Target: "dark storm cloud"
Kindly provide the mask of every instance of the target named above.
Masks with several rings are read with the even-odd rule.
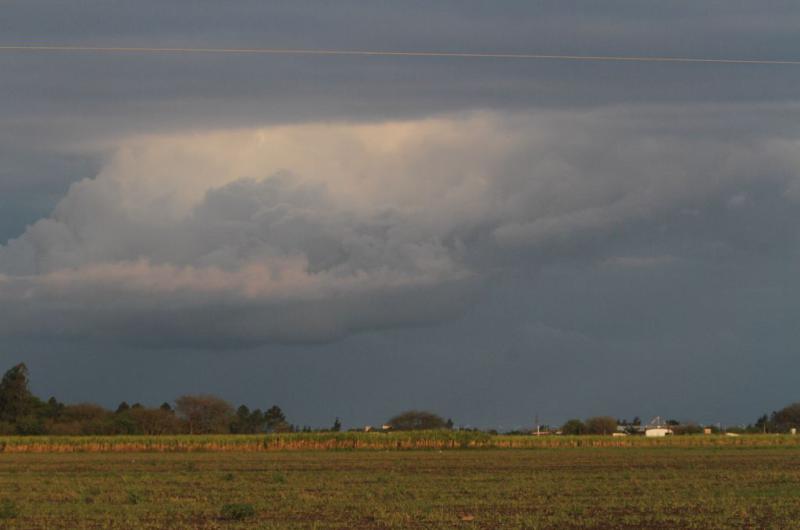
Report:
[[[537,412],[552,421],[589,413],[668,414],[701,420],[742,420],[794,398],[786,374],[796,372],[795,345],[800,170],[797,90],[800,68],[771,66],[583,63],[426,58],[264,57],[0,52],[0,239],[18,238],[0,250],[0,293],[4,303],[0,330],[57,392],[68,398],[121,400],[120,387],[143,401],[168,399],[178,372],[205,383],[202,389],[181,385],[181,391],[212,391],[258,403],[254,373],[262,373],[286,408],[320,424],[335,415],[380,422],[386,409],[441,406],[463,423],[515,425]],[[800,9],[795,2],[648,1],[558,2],[235,2],[5,2],[0,20],[1,44],[318,48],[786,59],[800,59]],[[336,125],[334,134],[313,136],[314,156],[285,156],[279,164],[199,144],[208,130],[243,145],[278,124]],[[394,159],[376,141],[373,151],[345,150],[348,126],[409,122],[424,142],[404,144]],[[85,380],[86,395],[70,387],[88,359],[115,381],[110,387]],[[140,372],[156,355],[168,360],[164,374],[149,379]],[[254,351],[237,350],[240,369],[229,368],[228,355],[212,353],[223,343]],[[129,347],[142,334],[161,347],[157,355]],[[269,262],[271,284],[251,267]],[[302,380],[312,389],[303,400],[293,391]],[[182,197],[194,179],[202,178],[195,197]],[[203,375],[223,372],[248,387]],[[0,357],[6,365],[18,360],[10,350]],[[427,129],[432,115],[447,126]],[[78,360],[51,372],[63,357]],[[338,409],[319,407],[333,395]],[[629,410],[631,393],[644,410]],[[343,189],[364,194],[343,199]]]

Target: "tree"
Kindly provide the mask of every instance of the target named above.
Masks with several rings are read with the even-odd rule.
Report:
[[[267,431],[272,432],[289,432],[292,430],[292,426],[287,421],[286,417],[280,407],[275,404],[264,413],[264,419]]]
[[[56,398],[51,396],[46,403],[43,415],[47,418],[54,419],[58,418],[62,412],[65,406],[63,403],[59,402]]]
[[[434,413],[426,411],[410,410],[399,414],[388,420],[386,423],[396,430],[434,430],[445,429],[447,425],[445,420],[441,417]]]
[[[20,363],[8,370],[4,375],[0,384],[0,421],[14,422],[18,419],[28,415],[32,412],[36,401],[29,389],[28,372],[26,365],[24,363]]]
[[[127,402],[126,401],[122,401],[118,406],[116,410],[116,413],[121,413],[126,411],[130,409],[131,408]]]
[[[339,417],[336,417],[332,427],[331,426],[331,431],[336,432],[340,432],[342,427],[342,425],[341,421]]]
[[[777,430],[783,431],[787,431],[792,428],[800,428],[800,402],[793,403],[779,410],[772,413],[771,422]]]
[[[249,408],[245,405],[241,405],[237,410],[234,418],[230,426],[230,432],[236,434],[248,433],[248,422],[250,414]]]
[[[190,435],[191,434],[228,433],[233,415],[233,408],[229,403],[218,397],[211,395],[184,395],[175,400],[176,408],[180,417],[186,421]]]
[[[587,433],[592,434],[611,434],[617,431],[617,422],[615,418],[608,416],[600,416],[596,417],[588,418],[585,423]]]
[[[168,411],[161,408],[132,407],[128,414],[130,418],[134,423],[136,432],[149,435],[176,434],[181,432],[182,428],[181,424],[179,420],[172,411]]]
[[[245,405],[241,405],[237,410],[236,415],[231,424],[231,432],[242,434],[254,434],[263,431],[265,422],[264,415],[259,408],[252,411]]]
[[[774,426],[772,422],[769,418],[767,414],[764,414],[755,422],[753,431],[765,433],[770,432],[774,430]]]
[[[571,419],[564,424],[561,429],[562,434],[567,435],[580,435],[586,433],[586,427],[584,423],[579,419]]]

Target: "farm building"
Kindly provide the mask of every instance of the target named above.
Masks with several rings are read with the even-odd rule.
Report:
[[[644,429],[644,433],[646,437],[663,437],[673,434],[673,430],[669,427],[668,422],[665,424],[660,416],[657,416],[651,420],[649,424],[646,425]]]
[[[654,427],[650,428],[646,428],[645,433],[645,437],[664,437],[668,435],[672,435],[674,433],[671,429],[663,427]]]

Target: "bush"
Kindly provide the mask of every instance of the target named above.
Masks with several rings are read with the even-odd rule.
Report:
[[[224,520],[242,520],[251,517],[255,515],[255,509],[251,504],[234,503],[230,504],[225,504],[221,510],[221,518]]]

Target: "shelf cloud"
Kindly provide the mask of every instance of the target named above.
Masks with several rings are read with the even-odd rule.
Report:
[[[50,216],[36,222],[0,249],[0,295],[3,335],[45,334],[123,339],[146,343],[206,345],[328,341],[360,331],[431,323],[454,317],[468,307],[486,277],[564,259],[624,267],[665,267],[681,259],[671,253],[648,256],[624,245],[615,256],[595,242],[687,219],[720,203],[730,211],[747,206],[748,193],[766,185],[777,188],[787,205],[796,201],[800,163],[796,139],[744,135],[733,142],[716,140],[699,126],[690,136],[648,127],[654,114],[676,112],[672,109],[621,107],[594,111],[474,112],[414,120],[358,124],[338,122],[136,136],[123,140],[97,176],[74,183]],[[718,243],[727,236],[721,231],[707,236]]]

